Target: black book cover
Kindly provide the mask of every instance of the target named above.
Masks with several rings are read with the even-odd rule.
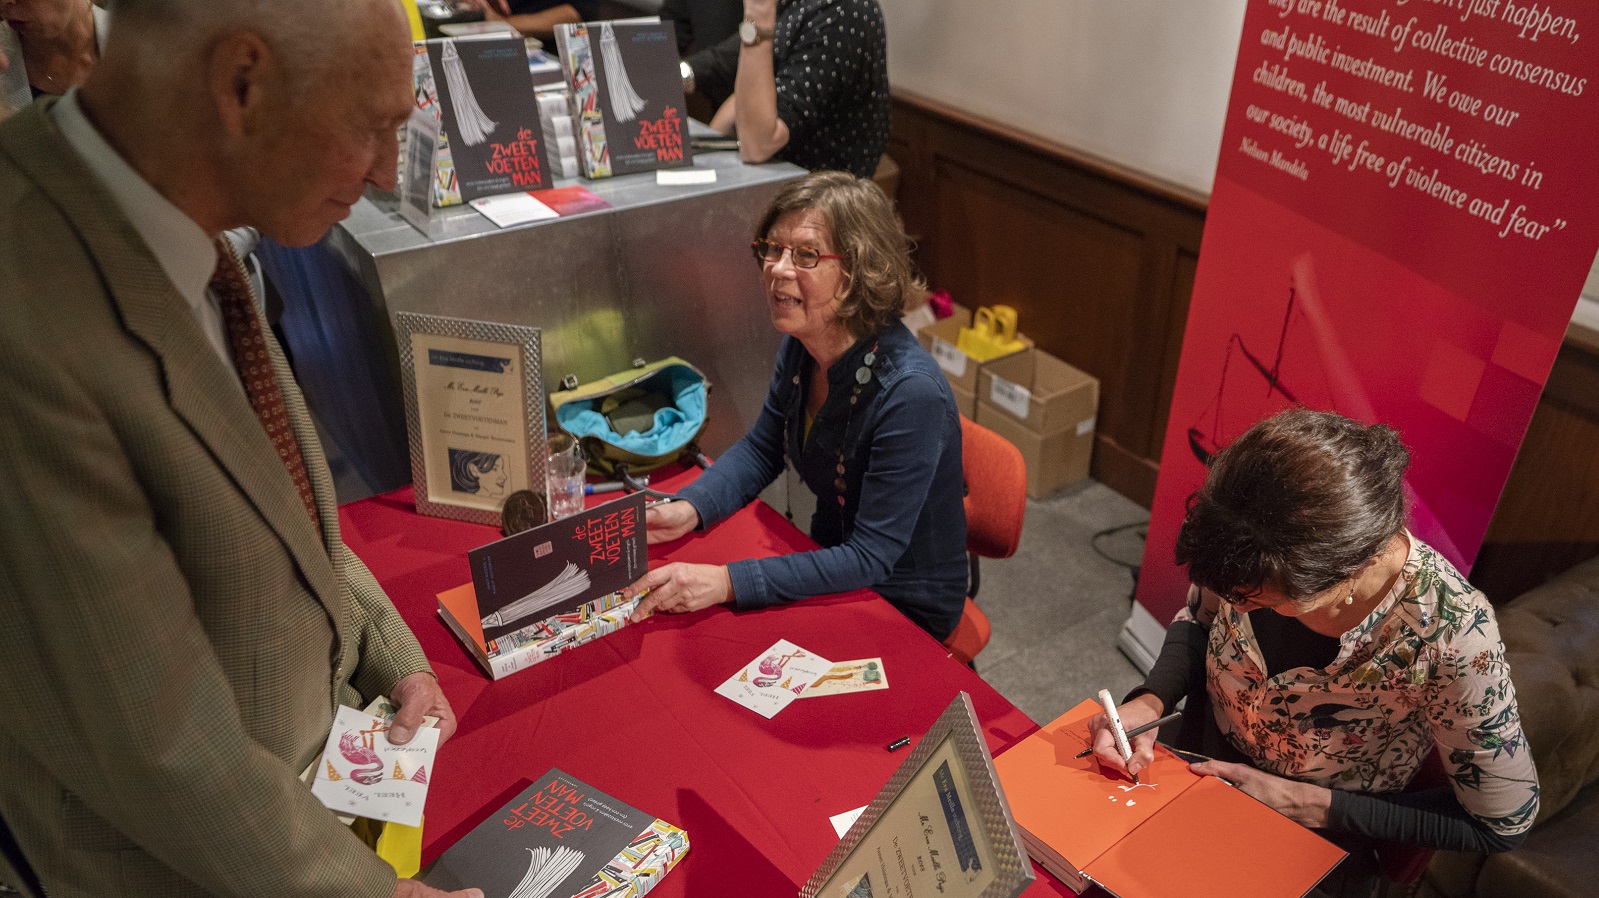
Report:
[[[432,887],[452,891],[472,887],[482,889],[486,898],[570,898],[589,886],[604,867],[651,828],[655,818],[557,769],[553,769],[444,852],[422,880]]]
[[[674,26],[670,22],[624,20],[560,26],[557,33],[563,67],[573,91],[580,154],[585,175],[593,178],[692,165],[692,159]]]
[[[463,203],[485,196],[549,188],[554,181],[523,40],[515,38],[429,40],[427,50],[440,109],[441,129],[447,138]]]
[[[573,611],[584,604],[631,584],[648,570],[644,520],[644,493],[635,493],[472,550],[468,554],[485,640],[490,641],[552,616]]]

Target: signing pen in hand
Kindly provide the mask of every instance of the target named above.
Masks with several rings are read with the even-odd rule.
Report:
[[[1105,710],[1116,741],[1117,748],[1125,764],[1130,762],[1133,755],[1128,738],[1118,713],[1113,699],[1107,689],[1101,689],[1098,693],[1098,697]],[[1139,784],[1137,774],[1130,774],[1135,785]]]
[[[1128,731],[1125,736],[1130,740],[1152,729],[1160,727],[1181,717],[1181,712],[1176,712]],[[1093,753],[1094,749],[1090,746],[1074,756],[1079,759],[1087,757]]]

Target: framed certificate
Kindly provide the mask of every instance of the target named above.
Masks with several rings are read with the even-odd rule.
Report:
[[[1000,785],[968,695],[961,691],[801,890],[801,898],[869,898],[892,895],[898,898],[1016,898],[1035,878]]]
[[[545,491],[544,468],[545,403],[542,386],[540,330],[536,328],[401,312],[395,315],[401,365],[416,506],[419,513],[498,526],[505,497],[518,490]]]

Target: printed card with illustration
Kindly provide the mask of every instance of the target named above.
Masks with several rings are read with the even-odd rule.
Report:
[[[800,697],[807,698],[878,690],[890,688],[881,657],[836,663],[813,683]]]
[[[821,676],[833,666],[831,662],[801,648],[786,640],[781,640],[751,661],[714,691],[769,719],[799,697]]]
[[[421,727],[406,745],[390,744],[387,734],[393,715],[381,716],[340,706],[323,754],[317,763],[311,791],[326,806],[336,812],[415,826],[420,824],[440,733],[430,726]]]

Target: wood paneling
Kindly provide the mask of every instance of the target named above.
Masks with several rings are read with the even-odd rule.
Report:
[[[1204,218],[1204,198],[1004,126],[974,118],[925,99],[896,92],[890,153],[902,169],[898,199],[906,228],[919,243],[918,260],[934,288],[948,289],[958,302],[971,307],[1004,303],[1017,308],[1022,329],[1044,350],[1096,376],[1102,386],[1093,476],[1147,507],[1151,501]]]
[[[1562,347],[1488,530],[1470,580],[1497,602],[1508,600],[1587,559],[1599,554],[1599,433],[1599,348],[1579,333],[1571,333]]]

